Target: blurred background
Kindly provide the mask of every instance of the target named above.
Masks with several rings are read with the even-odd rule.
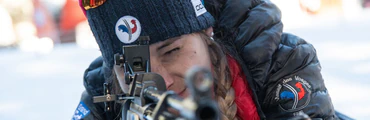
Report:
[[[78,5],[78,0],[0,0],[0,108],[0,120],[63,120],[70,119],[79,102],[80,96],[84,89],[82,80],[84,71],[93,59],[101,55],[84,15]],[[283,15],[284,31],[295,34],[303,38],[315,46],[322,66],[322,73],[327,87],[331,95],[335,109],[356,119],[370,119],[370,65],[370,0],[272,0],[281,10]]]

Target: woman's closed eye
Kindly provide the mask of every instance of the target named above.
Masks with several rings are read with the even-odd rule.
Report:
[[[175,48],[170,50],[164,53],[166,54],[163,55],[170,55],[179,51],[181,49],[178,47]]]

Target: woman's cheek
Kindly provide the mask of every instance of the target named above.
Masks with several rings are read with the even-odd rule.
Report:
[[[185,52],[179,52],[179,53],[171,55],[165,56],[162,62],[162,64],[168,67],[172,67],[170,66],[174,67],[174,66],[178,67],[182,65],[187,65],[189,61],[190,60],[184,59],[187,55],[183,53]]]
[[[210,69],[210,63],[208,59],[209,59],[206,53],[202,53],[201,51],[195,51],[190,55],[189,55],[190,57],[188,59],[190,63],[188,64],[190,64],[189,68],[196,65],[196,66],[205,67],[209,69]]]

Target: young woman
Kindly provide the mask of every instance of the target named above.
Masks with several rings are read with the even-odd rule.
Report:
[[[103,95],[103,83],[112,83],[114,93],[126,92],[127,88],[122,81],[124,76],[121,68],[114,65],[114,54],[122,52],[122,46],[134,44],[139,36],[150,36],[150,47],[151,71],[159,74],[164,78],[168,90],[172,90],[184,97],[189,94],[184,83],[184,76],[186,71],[193,66],[202,66],[211,70],[215,78],[214,88],[215,99],[219,105],[221,119],[289,119],[307,115],[312,118],[331,119],[336,119],[330,97],[327,91],[320,73],[321,68],[314,47],[299,37],[289,34],[282,33],[281,14],[277,7],[268,1],[254,0],[159,0],[152,1],[142,0],[97,0],[93,3],[89,0],[80,0],[89,22],[90,26],[102,53],[102,57],[96,59],[85,72],[84,83],[86,90],[83,94],[79,105],[75,112],[74,119],[117,119],[120,115],[120,108],[118,103],[112,112],[104,112],[104,104],[92,104],[92,96]]]

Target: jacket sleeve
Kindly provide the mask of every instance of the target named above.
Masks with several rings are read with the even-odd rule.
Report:
[[[77,107],[72,118],[72,120],[104,120],[105,118],[104,119],[105,114],[104,110],[101,105],[97,104],[94,104],[92,101],[93,96],[89,95],[89,93],[85,91],[82,94],[80,102]]]
[[[273,62],[267,78],[269,82],[266,85],[267,88],[264,101],[262,106],[267,118],[270,119],[285,119],[296,115],[297,112],[304,112],[312,118],[329,119],[336,119],[335,113],[328,90],[326,89],[323,78],[321,74],[321,67],[316,54],[316,51],[313,46],[302,39],[296,36],[289,34],[282,34],[282,41],[277,51],[273,57]]]
[[[103,84],[105,80],[104,77],[102,69],[103,63],[103,61],[101,57],[99,57],[93,61],[86,70],[85,70],[83,83],[84,83],[85,90],[82,94],[80,102],[77,107],[74,113],[72,120],[82,120],[80,119],[87,120],[102,120],[106,119],[106,114],[104,110],[104,103],[93,103],[93,96],[103,95]]]
[[[329,95],[321,75],[321,67],[316,55],[316,51],[313,46],[302,39],[293,35],[282,33],[283,25],[281,21],[281,14],[279,8],[269,1],[257,0],[205,0],[205,5],[207,9],[216,19],[216,23],[214,27],[215,37],[219,39],[227,45],[231,46],[231,51],[236,51],[235,56],[240,57],[239,61],[245,65],[247,79],[250,84],[250,88],[254,91],[256,100],[260,110],[259,114],[262,119],[291,119],[304,113],[313,118],[330,119],[335,119],[333,106]]]
[[[281,19],[281,14],[279,9],[273,3],[260,0],[210,0],[205,2],[206,7],[212,15],[216,16],[216,24],[214,28],[216,40],[220,38],[223,44],[231,46],[233,49],[228,51],[235,51],[234,56],[239,56],[252,74],[251,73],[254,83],[253,87],[258,95],[266,80],[267,72],[271,65],[273,55],[278,48],[281,38],[283,26]]]

